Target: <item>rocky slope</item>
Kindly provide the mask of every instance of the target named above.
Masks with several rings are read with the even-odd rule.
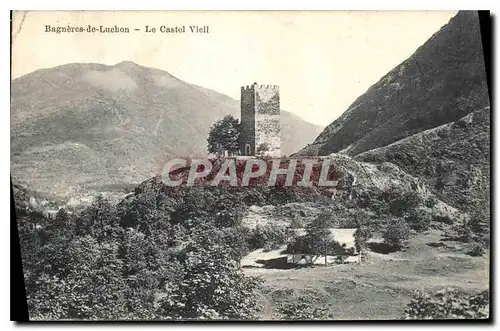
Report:
[[[332,154],[322,159],[329,159],[331,166],[338,175],[338,184],[336,188],[324,188],[311,189],[295,186],[280,190],[265,186],[226,187],[206,185],[179,189],[168,187],[157,177],[143,182],[135,188],[134,193],[128,195],[120,204],[141,203],[155,201],[160,197],[171,199],[182,196],[191,204],[194,200],[200,206],[213,206],[221,204],[240,202],[247,207],[243,221],[244,226],[253,227],[257,224],[265,224],[270,221],[276,224],[288,225],[297,211],[301,222],[307,222],[313,219],[323,210],[335,210],[336,220],[343,220],[352,225],[356,211],[366,208],[376,213],[376,218],[389,212],[387,207],[398,199],[416,199],[416,206],[411,208],[420,209],[432,219],[446,218],[452,222],[462,219],[465,214],[439,198],[430,190],[425,181],[404,171],[401,167],[389,162],[378,161],[374,163],[364,162],[343,154]],[[380,218],[380,227],[387,221],[385,216]],[[435,202],[428,206],[430,200]]]
[[[482,199],[489,202],[490,180],[490,108],[485,107],[458,120],[411,136],[384,147],[368,151],[355,156],[356,160],[375,163],[391,162],[399,166],[406,172],[412,175],[423,179],[427,186],[443,200],[462,209],[469,210],[470,204]]]
[[[375,148],[382,147],[411,135],[455,120],[489,105],[487,86],[478,17],[477,12],[459,12],[450,22],[434,35],[409,58],[393,69],[362,95],[335,121],[326,127],[313,143],[304,148],[299,154],[306,155],[326,155],[339,152],[355,155]]]
[[[210,125],[227,114],[239,117],[239,101],[211,90],[184,82],[164,71],[143,67],[131,62],[123,62],[113,66],[94,64],[70,64],[48,69],[39,70],[13,80],[11,98],[11,162],[12,176],[23,185],[38,191],[67,196],[86,190],[124,186],[131,183],[137,183],[157,173],[168,156],[204,155],[206,148],[206,139]],[[286,155],[298,149],[318,135],[322,128],[309,123],[283,110],[282,119],[283,150]]]

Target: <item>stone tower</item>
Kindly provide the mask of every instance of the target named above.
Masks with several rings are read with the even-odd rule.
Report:
[[[279,87],[275,85],[258,85],[255,83],[250,86],[241,87],[241,121],[240,150],[242,155],[266,155],[274,157],[281,157],[280,146],[281,142],[280,135],[280,110]]]

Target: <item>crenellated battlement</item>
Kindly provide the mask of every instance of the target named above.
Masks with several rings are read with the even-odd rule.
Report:
[[[254,90],[254,86],[256,85],[248,85],[246,86],[242,86],[241,89],[243,91]]]
[[[278,90],[279,88],[279,86],[277,85],[258,85],[258,88],[261,89],[269,89]]]
[[[279,90],[279,86],[277,85],[266,85],[254,83],[255,84],[243,86],[241,88],[242,91],[253,91],[256,89],[260,89],[260,90],[264,89],[275,90]]]

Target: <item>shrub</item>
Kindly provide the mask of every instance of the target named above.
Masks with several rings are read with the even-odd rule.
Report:
[[[449,215],[445,215],[439,216],[437,215],[433,217],[433,222],[439,223],[443,223],[449,225],[453,224],[453,220]]]
[[[288,235],[289,233],[285,227],[282,227],[275,224],[266,224],[268,225],[261,226],[257,225],[250,235],[249,244],[253,249],[262,248],[266,250],[273,250],[278,248],[282,245],[286,244],[288,240]]]
[[[411,229],[421,232],[427,230],[429,227],[432,220],[432,216],[428,213],[420,209],[416,209],[418,210],[413,210],[408,213],[405,218],[407,222]]]
[[[435,294],[428,294],[417,292],[405,311],[404,319],[484,319],[489,317],[489,293],[486,291],[474,295],[470,295],[451,289],[437,291]]]
[[[278,319],[292,320],[329,320],[333,319],[332,308],[323,304],[317,300],[312,296],[308,295],[309,296],[302,296],[297,299],[296,302],[290,303],[282,303],[278,306],[276,310],[276,314]]]
[[[476,242],[473,242],[470,247],[466,252],[468,255],[476,257],[481,256],[483,256],[485,252],[481,244]]]
[[[400,218],[396,218],[391,220],[383,234],[384,242],[393,250],[400,250],[406,243],[409,238],[409,234],[410,230],[407,224],[404,219]]]
[[[401,216],[408,211],[417,207],[422,203],[421,199],[418,193],[413,191],[402,192],[398,189],[392,186],[385,194],[385,200],[389,205],[389,213],[395,216]]]
[[[360,252],[366,247],[366,242],[372,237],[372,233],[365,227],[358,227],[355,233],[354,232],[355,246],[357,251]]]

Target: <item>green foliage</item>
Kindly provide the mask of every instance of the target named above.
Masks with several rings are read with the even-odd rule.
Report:
[[[389,211],[391,215],[398,216],[403,216],[407,212],[418,207],[422,202],[422,200],[418,193],[413,191],[400,192],[396,188],[392,188],[392,189],[385,193],[387,194],[386,198],[389,204]]]
[[[475,243],[472,243],[468,250],[466,252],[468,255],[476,257],[479,256],[483,256],[485,253],[485,249],[484,251],[483,245],[477,242],[473,242]]]
[[[244,276],[242,272],[234,267],[234,261],[227,254],[227,246],[220,242],[214,232],[203,229],[194,231],[192,236],[193,241],[185,248],[182,261],[183,269],[177,282],[168,283],[164,289],[165,296],[159,302],[157,313],[161,318],[182,319],[214,318],[219,319],[247,319],[252,317],[258,307],[257,299],[255,290],[260,286],[260,279]]]
[[[259,307],[256,297],[256,290],[260,284],[260,279],[245,276],[238,268],[239,261],[248,251],[247,242],[250,233],[230,219],[241,217],[242,210],[231,204],[238,204],[241,200],[233,198],[227,204],[214,199],[214,194],[204,196],[201,190],[199,195],[187,195],[175,197],[160,193],[153,195],[145,194],[125,200],[116,207],[102,197],[98,197],[92,205],[73,216],[61,210],[55,220],[41,220],[44,224],[43,231],[26,231],[20,235],[30,315],[32,319],[81,319],[85,320],[120,319],[251,318]],[[199,201],[203,210],[197,209],[195,198]],[[188,206],[194,210],[187,214]]]
[[[233,155],[238,154],[239,148],[239,138],[240,132],[239,125],[239,121],[230,115],[226,115],[223,119],[217,121],[211,126],[208,138],[207,137],[208,149],[210,153],[218,154],[220,155],[227,151],[230,156]]]
[[[74,240],[63,246],[56,244],[49,244],[44,247],[44,252],[51,257],[41,261],[38,269],[43,271],[33,277],[27,284],[27,292],[30,315],[33,319],[113,319],[121,317],[125,311],[124,291],[125,285],[122,275],[122,261],[117,258],[118,247],[116,244],[100,243],[94,238],[88,235]]]
[[[277,319],[292,320],[330,320],[334,318],[333,311],[332,313],[333,307],[325,305],[319,302],[313,296],[305,295],[297,298],[297,300],[291,303],[281,303],[277,306],[276,311]]]
[[[489,203],[486,203],[485,200],[476,200],[476,204],[472,207],[472,211],[469,217],[465,218],[461,223],[454,225],[452,230],[455,234],[455,239],[456,239],[465,243],[474,243],[483,248],[489,247],[490,227],[490,218]],[[481,250],[477,249],[470,251],[474,254],[482,255]]]
[[[286,252],[290,254],[304,254],[312,256],[317,256],[321,255],[325,256],[330,255],[337,255],[341,256],[349,254],[344,245],[340,245],[335,239],[331,233],[331,229],[334,221],[333,215],[329,212],[325,212],[321,214],[314,220],[307,225],[305,235],[296,237],[288,244]],[[310,259],[311,264],[314,259]]]
[[[299,248],[305,252],[303,253],[314,255],[336,255],[344,251],[342,247],[334,240],[330,230],[333,226],[334,222],[334,216],[329,212],[325,212],[321,214],[314,220],[307,225],[305,237],[302,243],[303,243],[305,247]]]
[[[405,215],[405,219],[407,223],[410,227],[411,228],[419,232],[422,232],[428,229],[432,221],[432,215],[425,211],[421,209],[412,209]]]
[[[363,226],[359,226],[355,232],[354,234],[355,242],[355,247],[357,252],[360,252],[364,250],[367,242],[372,236],[371,230],[370,232],[367,227]]]
[[[489,293],[486,291],[474,295],[470,295],[451,289],[441,290],[431,294],[417,292],[405,311],[405,319],[484,319],[489,317]]]
[[[271,223],[263,226],[257,225],[252,231],[249,240],[250,245],[253,249],[262,248],[266,250],[274,250],[287,243],[289,237],[289,233],[285,227],[280,226]]]
[[[409,228],[406,222],[403,218],[393,218],[389,223],[386,228],[383,234],[384,242],[393,250],[400,250],[405,246],[406,242],[409,238]]]
[[[119,238],[120,227],[119,226],[120,220],[113,205],[106,199],[102,195],[98,195],[90,206],[83,211],[75,221],[75,229],[76,235],[82,236],[83,235],[90,234],[100,242],[105,241],[113,241]]]

